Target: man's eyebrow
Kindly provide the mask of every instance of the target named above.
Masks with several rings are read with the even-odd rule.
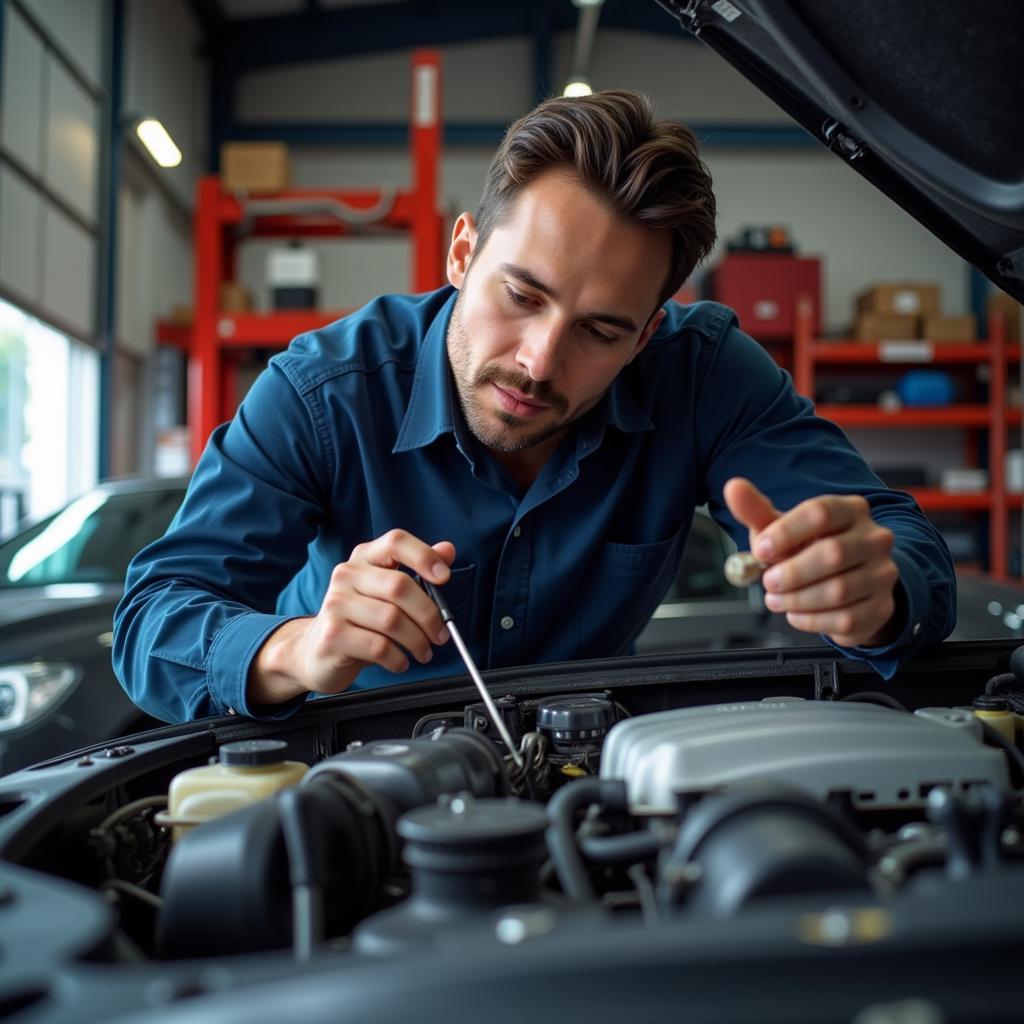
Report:
[[[549,286],[540,281],[529,271],[522,267],[508,263],[503,263],[498,266],[498,271],[515,278],[524,284],[551,298],[557,299],[557,293]],[[596,311],[584,314],[582,319],[598,321],[621,329],[628,332],[634,332],[639,329],[631,317]]]

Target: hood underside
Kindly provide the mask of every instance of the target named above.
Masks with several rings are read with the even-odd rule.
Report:
[[[1024,36],[1024,5],[994,0],[955,0],[937,4],[929,0],[858,0],[854,3],[826,3],[814,0],[658,0],[684,27],[712,48],[815,137],[1006,292],[1024,302],[1024,134],[1020,126],[1024,104],[1024,75],[1020,74],[1020,49]]]

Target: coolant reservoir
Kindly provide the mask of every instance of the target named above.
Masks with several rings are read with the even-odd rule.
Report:
[[[156,817],[157,824],[173,826],[173,838],[177,840],[192,827],[268,797],[282,789],[297,784],[309,769],[305,763],[286,760],[287,743],[280,740],[252,740],[224,744],[219,748],[219,761],[187,770],[174,777],[169,790],[167,812]]]

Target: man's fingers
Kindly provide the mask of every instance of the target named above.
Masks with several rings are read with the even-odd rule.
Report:
[[[827,636],[842,647],[859,647],[875,637],[878,632],[892,617],[894,610],[894,603],[890,594],[881,598],[873,595],[845,608],[820,613],[788,612],[786,616],[789,623],[794,629]]]
[[[349,562],[337,566],[332,574],[331,586],[323,604],[323,611],[338,622],[348,621],[396,639],[422,661],[429,660],[428,648],[433,644],[446,642],[447,634],[437,607],[422,587],[405,572]]]
[[[391,672],[398,674],[408,669],[409,661],[407,657],[396,643],[386,636],[371,629],[366,629],[346,623],[344,644],[345,646],[344,661],[379,665]],[[324,637],[325,644],[330,644],[332,638],[329,632]],[[329,652],[324,652],[329,658]]]
[[[455,547],[449,542],[440,542],[431,546],[404,530],[394,529],[369,542],[359,545],[352,551],[349,562],[365,563],[386,569],[406,568],[426,579],[439,584],[446,582],[450,575],[449,567],[455,556]]]
[[[850,530],[842,534],[823,537],[809,544],[797,553],[766,570],[762,577],[762,584],[768,593],[789,593],[846,573],[863,565],[889,565],[895,572],[895,567],[888,558],[892,547],[892,532],[870,521],[865,530]]]
[[[780,516],[763,528],[754,545],[753,553],[764,561],[774,561],[820,538],[843,532],[861,520],[869,518],[869,507],[866,499],[858,495],[843,496],[837,495],[827,495],[806,500]]]
[[[430,610],[421,611],[426,627],[411,617],[404,608],[388,601],[363,596],[361,600],[348,602],[346,609],[347,622],[352,626],[383,637],[407,651],[423,665],[433,659],[433,644],[437,642],[439,633],[442,627],[440,617],[429,598]],[[433,627],[433,632],[428,634],[425,630]]]
[[[762,530],[777,519],[781,514],[772,504],[769,499],[748,480],[741,477],[735,477],[727,481],[723,490],[723,496],[727,507],[736,520],[754,533]]]
[[[898,577],[898,570],[891,559],[868,566],[863,566],[796,590],[785,592],[766,592],[765,605],[773,612],[806,611],[814,612],[843,608],[874,594],[890,593]]]

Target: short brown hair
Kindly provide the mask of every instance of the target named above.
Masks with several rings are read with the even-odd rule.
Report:
[[[672,296],[714,246],[716,206],[710,174],[700,158],[696,136],[679,122],[655,119],[652,103],[644,96],[630,91],[609,90],[578,98],[552,98],[542,103],[510,126],[490,166],[477,216],[478,248],[483,246],[494,227],[501,223],[520,190],[545,171],[562,166],[620,215],[631,221],[672,231],[673,261],[658,303]]]

